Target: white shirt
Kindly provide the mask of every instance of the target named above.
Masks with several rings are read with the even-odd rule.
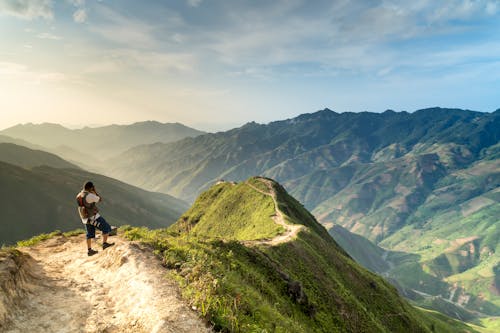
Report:
[[[92,203],[98,203],[101,199],[100,197],[92,193],[88,193],[88,194],[85,199],[87,203],[91,204]],[[82,218],[82,222],[83,224],[87,224],[89,221],[92,222],[99,218],[100,216],[100,214],[98,212],[97,214],[88,218]]]

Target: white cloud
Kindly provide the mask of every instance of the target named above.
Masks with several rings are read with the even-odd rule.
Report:
[[[81,7],[85,5],[85,0],[68,0],[73,6],[77,7]]]
[[[26,65],[17,63],[7,62],[0,62],[0,74],[2,78],[7,82],[11,81],[20,82],[24,84],[37,85],[43,83],[58,83],[66,80],[66,75],[59,72],[55,72],[37,71],[29,69]]]
[[[122,69],[118,63],[118,62],[110,60],[106,61],[97,62],[93,63],[84,69],[83,73],[88,74],[96,74],[109,73],[113,73],[120,72]]]
[[[486,10],[487,14],[491,15],[495,15],[498,11],[499,3],[498,1],[489,1],[486,6]]]
[[[191,7],[197,7],[204,1],[202,0],[187,0],[188,5]]]
[[[233,74],[267,78],[291,69],[276,66],[299,64],[310,64],[313,72],[326,67],[329,72],[337,73],[338,71],[369,72],[380,75],[391,75],[398,70],[397,64],[412,51],[390,45],[408,41],[409,49],[414,45],[410,42],[416,38],[423,40],[430,37],[442,38],[448,35],[461,33],[475,26],[469,22],[476,22],[486,17],[497,13],[498,0],[445,0],[441,1],[417,0],[410,2],[401,0],[351,1],[345,0],[308,2],[297,0],[276,0],[262,5],[257,8],[249,5],[222,6],[217,24],[209,25],[193,30],[186,29],[183,34],[191,45],[198,42],[192,50],[194,54],[208,50],[212,51],[211,58],[230,66]],[[433,52],[431,46],[425,45],[426,50],[421,52]],[[446,42],[440,48],[446,47]]]
[[[166,73],[193,73],[197,62],[194,56],[186,53],[164,53],[149,51],[124,48],[125,49],[112,49],[104,51],[100,50],[98,54],[99,60],[96,59],[84,67],[83,74],[128,73],[132,70],[139,70],[146,71],[152,74],[164,75]],[[95,58],[97,54],[89,54],[88,57]]]
[[[81,8],[74,12],[73,17],[74,21],[78,23],[83,23],[86,21],[87,17],[87,13],[85,9]]]
[[[194,56],[187,54],[163,53],[147,51],[141,51],[133,49],[122,49],[110,51],[109,56],[113,61],[123,67],[141,68],[157,74],[165,71],[186,72],[192,72],[196,62]]]
[[[38,38],[42,39],[59,40],[63,38],[60,36],[55,35],[50,33],[46,33],[45,31],[45,33],[41,33],[37,35]]]
[[[51,19],[54,17],[53,9],[52,8],[53,4],[52,0],[0,0],[0,14],[12,15],[20,18],[30,20],[38,18]]]
[[[103,23],[95,24],[89,27],[92,32],[96,33],[109,40],[120,44],[134,46],[132,47],[146,48],[156,46],[157,42],[153,35],[154,28],[151,24],[135,19],[126,17],[115,11],[103,6],[98,8],[98,12],[103,19]]]

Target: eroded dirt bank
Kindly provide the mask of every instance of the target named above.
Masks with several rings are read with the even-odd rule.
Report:
[[[166,271],[150,250],[114,236],[112,240],[117,244],[89,258],[86,253],[83,236],[69,237],[60,236],[43,242],[31,248],[20,248],[20,252],[0,257],[0,327],[0,332],[176,332],[210,332],[201,319],[181,300],[176,284],[165,278]]]

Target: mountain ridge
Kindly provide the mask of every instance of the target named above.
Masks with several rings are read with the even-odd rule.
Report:
[[[1,135],[23,140],[34,143],[63,157],[89,165],[87,155],[93,155],[95,160],[91,166],[95,168],[99,166],[97,162],[108,156],[115,155],[131,147],[142,144],[160,142],[171,142],[186,137],[199,135],[206,133],[179,123],[162,123],[154,121],[145,121],[126,125],[112,125],[97,127],[86,127],[78,129],[70,129],[58,124],[52,123],[32,124],[19,124],[0,131]],[[67,149],[60,149],[62,144],[76,151],[67,155]]]
[[[175,276],[185,296],[217,330],[233,332],[246,331],[327,332],[337,331],[354,332],[379,332],[409,330],[413,332],[450,331],[464,331],[473,329],[454,322],[440,319],[412,307],[400,298],[395,289],[377,276],[361,268],[335,242],[326,231],[302,205],[286,193],[285,189],[269,178],[254,177],[239,183],[219,182],[200,195],[190,209],[172,226],[167,229],[154,231],[132,228],[125,231],[126,237],[133,240],[141,240],[157,248],[167,268],[175,269]],[[274,229],[282,223],[299,226],[296,233],[290,233],[284,228]],[[281,236],[285,236],[282,240],[275,242]]]
[[[83,227],[77,213],[75,197],[82,187],[85,181],[92,180],[105,198],[102,204],[103,214],[109,223],[115,225],[129,224],[138,226],[143,225],[153,227],[164,227],[176,221],[187,207],[187,203],[165,194],[149,192],[108,177],[82,170],[52,154],[11,144],[0,144],[0,208],[2,215],[0,222],[0,244],[11,244],[22,239],[57,229],[65,231]]]
[[[434,242],[434,237],[444,244],[451,244],[459,238],[476,236],[481,239],[479,251],[495,248],[488,233],[496,235],[495,219],[500,201],[495,191],[500,185],[499,158],[500,113],[485,113],[456,109],[430,108],[414,112],[356,113],[336,113],[326,110],[264,125],[253,123],[225,132],[181,140],[174,143],[149,145],[134,148],[110,161],[110,174],[143,187],[170,194],[192,201],[194,196],[218,180],[241,181],[254,173],[276,179],[307,207],[326,226],[337,224],[380,244],[389,250],[413,253],[422,260],[394,273],[394,277],[413,289],[436,296],[450,298],[450,290],[441,290],[419,286],[416,269],[424,280],[429,278],[425,271],[433,267],[431,272],[464,287],[463,293],[456,293],[455,297],[475,299],[483,297],[496,305],[488,310],[492,315],[498,312],[500,300],[488,285],[495,281],[494,264],[500,250],[491,250],[492,255],[469,261],[458,260],[461,249],[452,256],[439,257],[446,248]],[[442,267],[436,267],[436,262],[452,266],[446,270],[457,274],[444,277]],[[485,264],[489,278],[483,278],[477,271]],[[465,305],[471,310],[478,310],[481,306],[472,302]],[[443,227],[447,221],[451,227]],[[406,274],[414,279],[403,278]]]

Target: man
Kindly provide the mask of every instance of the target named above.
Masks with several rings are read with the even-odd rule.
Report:
[[[91,244],[92,238],[95,238],[95,230],[96,228],[102,231],[103,238],[103,242],[102,246],[103,250],[115,244],[107,242],[108,236],[111,231],[111,227],[99,213],[96,203],[103,201],[97,193],[94,184],[88,180],[84,185],[83,190],[77,195],[78,209],[80,217],[86,229],[86,239],[88,252],[88,256],[91,256],[99,252],[92,249]]]

